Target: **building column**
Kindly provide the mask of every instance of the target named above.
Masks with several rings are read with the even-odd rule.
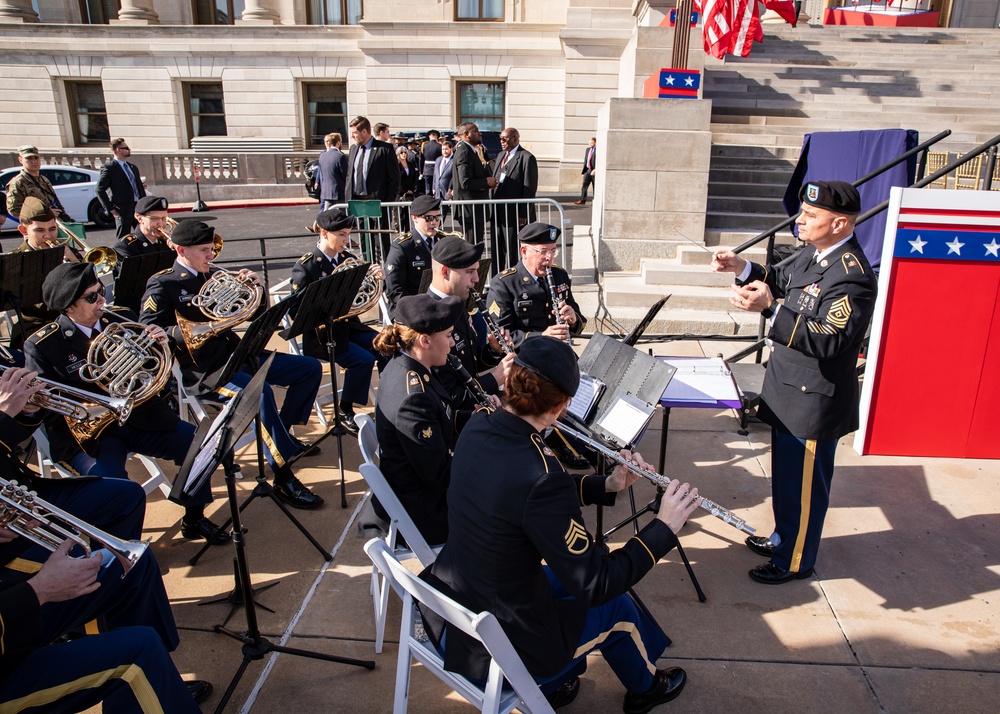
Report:
[[[236,24],[281,25],[280,14],[274,7],[274,0],[245,0],[245,8],[241,18],[236,21]]]
[[[36,23],[40,21],[38,14],[34,10],[32,4],[32,0],[0,0],[0,23]]]
[[[111,20],[111,24],[153,25],[159,23],[159,19],[157,14],[153,9],[153,0],[121,0],[121,7],[117,20]]]

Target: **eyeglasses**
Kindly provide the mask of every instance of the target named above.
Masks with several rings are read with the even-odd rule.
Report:
[[[95,291],[81,296],[81,298],[90,304],[96,304],[99,299],[104,297],[106,293],[106,290],[103,284],[98,284],[98,289]]]
[[[418,217],[428,221],[440,222],[442,219],[442,214],[435,214],[433,215],[423,215]]]
[[[556,248],[548,249],[543,248],[539,248],[532,246],[526,246],[531,250],[536,253],[543,256],[547,256],[556,257],[558,254],[560,249]]]
[[[126,146],[118,146],[119,150],[125,150],[130,151],[130,147]]]

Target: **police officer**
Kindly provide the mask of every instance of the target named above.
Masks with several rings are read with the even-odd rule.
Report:
[[[527,225],[518,232],[520,260],[515,266],[501,273],[493,280],[487,304],[489,312],[499,324],[509,330],[515,346],[519,346],[529,334],[540,333],[564,340],[581,333],[586,322],[571,292],[571,283],[567,271],[553,264],[559,250],[555,244],[561,233],[560,228],[536,222]],[[560,304],[556,307],[552,303],[551,287],[556,290]],[[546,267],[551,267],[554,286],[550,286],[546,277]],[[563,324],[557,324],[556,313],[557,308]]]
[[[471,315],[463,309],[455,324],[453,354],[487,394],[498,394],[513,358],[513,353],[504,359],[500,344],[490,335],[484,319],[477,310]],[[472,244],[460,237],[452,235],[441,238],[432,251],[432,279],[427,294],[438,299],[456,295],[465,304],[479,277],[479,261],[486,244]],[[451,395],[453,404],[460,410],[470,410],[476,408],[476,401],[467,388],[462,378],[449,365],[432,370]]]
[[[167,243],[167,237],[164,231],[167,222],[168,202],[166,198],[150,195],[146,195],[136,203],[135,211],[136,229],[115,242],[113,248],[119,259],[115,269],[115,277],[119,273],[122,261],[126,258],[160,252],[172,252]]]
[[[416,295],[420,289],[422,273],[430,268],[431,260],[431,252],[435,243],[446,234],[439,230],[442,218],[440,199],[426,195],[416,198],[409,206],[414,231],[402,233],[393,239],[385,263],[385,292],[390,308],[390,312],[394,311],[396,302],[404,295]]]
[[[423,294],[403,297],[398,302],[393,324],[384,328],[376,338],[374,345],[382,353],[393,356],[381,375],[375,410],[375,421],[380,449],[380,468],[409,515],[429,544],[443,543],[447,537],[446,499],[455,431],[454,414],[449,393],[432,373],[432,368],[444,366],[451,349],[454,325],[464,311],[462,300],[453,296],[439,299]],[[381,518],[388,517],[379,503],[374,509]]]
[[[448,540],[434,564],[420,576],[475,612],[488,610],[495,615],[526,666],[554,707],[568,704],[579,691],[578,677],[586,668],[588,651],[599,649],[626,689],[624,712],[644,712],[679,695],[687,677],[681,668],[657,670],[655,664],[668,643],[659,628],[638,609],[626,592],[678,543],[675,535],[698,504],[697,490],[673,481],[664,494],[657,517],[616,551],[595,543],[586,527],[580,506],[592,503],[613,504],[617,493],[633,483],[637,476],[620,465],[609,475],[568,475],[544,443],[540,432],[554,422],[577,389],[580,374],[574,350],[560,340],[543,336],[526,339],[508,375],[503,409],[473,415],[456,444],[448,496]],[[445,667],[473,679],[486,679],[490,656],[479,643],[449,627],[444,648]],[[435,644],[440,644],[442,621],[432,613],[424,612],[425,624]],[[640,455],[622,451],[623,456],[647,468]]]
[[[377,333],[355,316],[333,322],[331,337],[335,344],[335,362],[345,369],[339,407],[340,425],[351,434],[357,435],[358,429],[354,421],[354,405],[367,405],[373,367],[378,361],[380,373],[386,361],[371,345]],[[292,267],[291,284],[293,291],[303,290],[307,285],[330,275],[347,260],[357,258],[346,249],[352,230],[357,228],[357,219],[339,207],[320,212],[314,224],[319,233],[319,240],[310,252],[303,255]],[[307,356],[326,361],[329,357],[327,342],[327,326],[323,326],[303,334],[303,351]]]
[[[99,386],[81,379],[80,373],[93,341],[112,323],[130,322],[129,315],[113,309],[105,310],[104,288],[90,263],[64,263],[51,272],[43,282],[42,291],[46,305],[60,314],[57,319],[30,337],[25,346],[26,366],[45,379],[86,391],[99,391]],[[154,396],[135,407],[123,426],[112,422],[92,439],[80,444],[72,435],[66,418],[53,412],[45,412],[44,419],[52,459],[68,470],[78,475],[127,479],[126,461],[130,452],[169,460],[179,466],[183,463],[194,437],[195,426],[180,420],[162,397]],[[211,483],[207,481],[187,506],[181,522],[182,537],[193,539],[203,538],[215,544],[228,543],[228,536],[204,516],[205,505],[212,501]],[[146,332],[166,347],[168,338],[161,328],[152,326]]]
[[[858,428],[858,391],[857,357],[874,309],[877,279],[852,231],[862,203],[857,188],[843,181],[813,181],[800,189],[799,239],[807,245],[786,266],[764,266],[748,262],[728,249],[716,250],[711,269],[736,274],[732,304],[745,311],[760,313],[770,320],[767,337],[773,348],[766,370],[758,416],[771,426],[774,533],[768,537],[747,537],[747,546],[771,560],[750,570],[750,578],[765,584],[780,584],[812,575],[828,504],[838,439]]]
[[[189,352],[177,324],[177,314],[195,322],[205,322],[207,318],[191,301],[218,268],[212,265],[215,231],[202,221],[185,220],[172,231],[171,241],[175,246],[178,255],[173,267],[153,275],[149,280],[142,301],[141,323],[157,325],[169,332],[187,386],[203,395],[213,394],[211,389],[240,340],[231,328],[207,339],[194,356]],[[296,508],[317,508],[324,500],[313,493],[294,476],[286,461],[309,447],[290,434],[291,425],[307,423],[322,375],[321,364],[314,358],[277,353],[267,376],[270,383],[287,387],[280,413],[269,385],[265,385],[260,410],[266,457],[275,474],[275,492],[282,501]],[[214,391],[218,396],[229,397],[248,384],[252,374],[244,369],[234,375],[230,381],[233,386],[226,385]],[[237,274],[240,280],[257,281],[256,273],[244,269]]]

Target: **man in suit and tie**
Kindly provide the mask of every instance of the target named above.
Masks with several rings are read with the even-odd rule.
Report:
[[[582,182],[581,195],[580,199],[574,202],[575,205],[585,205],[589,186],[594,185],[594,172],[596,168],[596,137],[592,137],[589,142],[589,146],[585,151],[583,166],[581,172],[583,177]]]
[[[340,133],[328,133],[324,138],[325,150],[318,159],[319,166],[316,176],[320,190],[321,212],[326,211],[336,204],[345,203],[345,192],[348,168],[348,158],[340,149],[342,138]]]
[[[370,121],[365,116],[358,116],[350,122],[351,137],[353,142],[348,159],[348,171],[346,195],[349,200],[378,200],[384,202],[394,202],[398,195],[400,180],[400,172],[394,149],[390,144],[373,138]],[[390,226],[388,210],[383,207],[379,228],[387,231]],[[389,243],[389,233],[379,233],[383,256],[388,253]],[[409,226],[400,226],[401,230],[406,231]]]
[[[437,130],[432,130],[428,132],[428,139],[423,146],[423,177],[425,188],[424,193],[432,196],[435,189],[433,180],[435,163],[442,154],[442,146],[439,142],[440,134]]]
[[[492,195],[494,200],[533,199],[536,195],[538,180],[537,159],[519,143],[519,132],[513,128],[506,128],[499,135],[502,151],[495,162],[493,174],[498,183]],[[518,247],[517,234],[522,227],[535,220],[535,205],[499,204],[494,207],[493,234],[496,242],[494,272],[500,272],[518,261]]]
[[[466,122],[459,125],[456,131],[457,143],[454,156],[453,183],[453,198],[458,201],[465,200],[486,201],[490,198],[489,191],[497,187],[497,179],[488,173],[475,148],[482,143],[482,136],[477,125],[471,122]],[[467,239],[475,243],[483,242],[486,223],[489,218],[486,204],[460,206],[456,208],[456,214],[461,222]]]
[[[442,155],[436,159],[433,169],[433,196],[443,201],[452,200],[453,161],[454,145],[451,141],[445,140],[441,145]],[[450,212],[450,208],[443,207],[445,217]]]
[[[97,186],[97,196],[105,211],[115,217],[116,225],[116,239],[121,240],[131,232],[136,223],[135,216],[135,206],[139,199],[146,195],[137,166],[127,161],[131,154],[130,148],[124,138],[116,138],[109,143],[115,157],[102,166]],[[110,199],[107,193],[110,187]]]

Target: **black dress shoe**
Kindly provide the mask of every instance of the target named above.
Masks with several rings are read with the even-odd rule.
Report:
[[[805,571],[793,572],[780,567],[772,562],[767,562],[756,567],[750,570],[749,574],[752,579],[763,584],[782,584],[793,580],[809,578],[813,573],[812,567]]]
[[[187,539],[203,539],[207,541],[212,545],[222,545],[230,542],[230,534],[224,531],[213,523],[206,517],[203,516],[194,521],[190,521],[186,518],[182,518],[181,523],[181,535]]]
[[[762,556],[769,558],[773,555],[776,546],[770,542],[769,537],[753,536],[748,536],[745,541],[746,545],[754,552]]]
[[[295,477],[291,477],[281,482],[275,482],[274,487],[275,494],[284,503],[295,508],[304,509],[312,509],[320,506],[325,502],[322,498],[311,491]]]
[[[353,436],[357,436],[359,433],[359,429],[354,420],[355,415],[353,410],[340,409],[338,413],[340,418],[338,423],[347,433]]]
[[[210,682],[203,680],[192,680],[184,682],[196,703],[200,704],[209,698],[213,690],[213,686]]]
[[[686,683],[686,672],[682,669],[677,667],[666,670],[657,670],[652,688],[644,693],[626,692],[623,704],[623,711],[627,714],[645,714],[657,706],[675,699],[680,694]]]
[[[580,685],[580,681],[579,677],[574,677],[546,696],[546,698],[552,708],[557,709],[568,705],[573,702],[579,693]]]
[[[303,457],[311,457],[319,455],[322,452],[319,446],[309,444],[309,443],[295,437],[291,437],[293,441],[297,444],[303,453]]]

